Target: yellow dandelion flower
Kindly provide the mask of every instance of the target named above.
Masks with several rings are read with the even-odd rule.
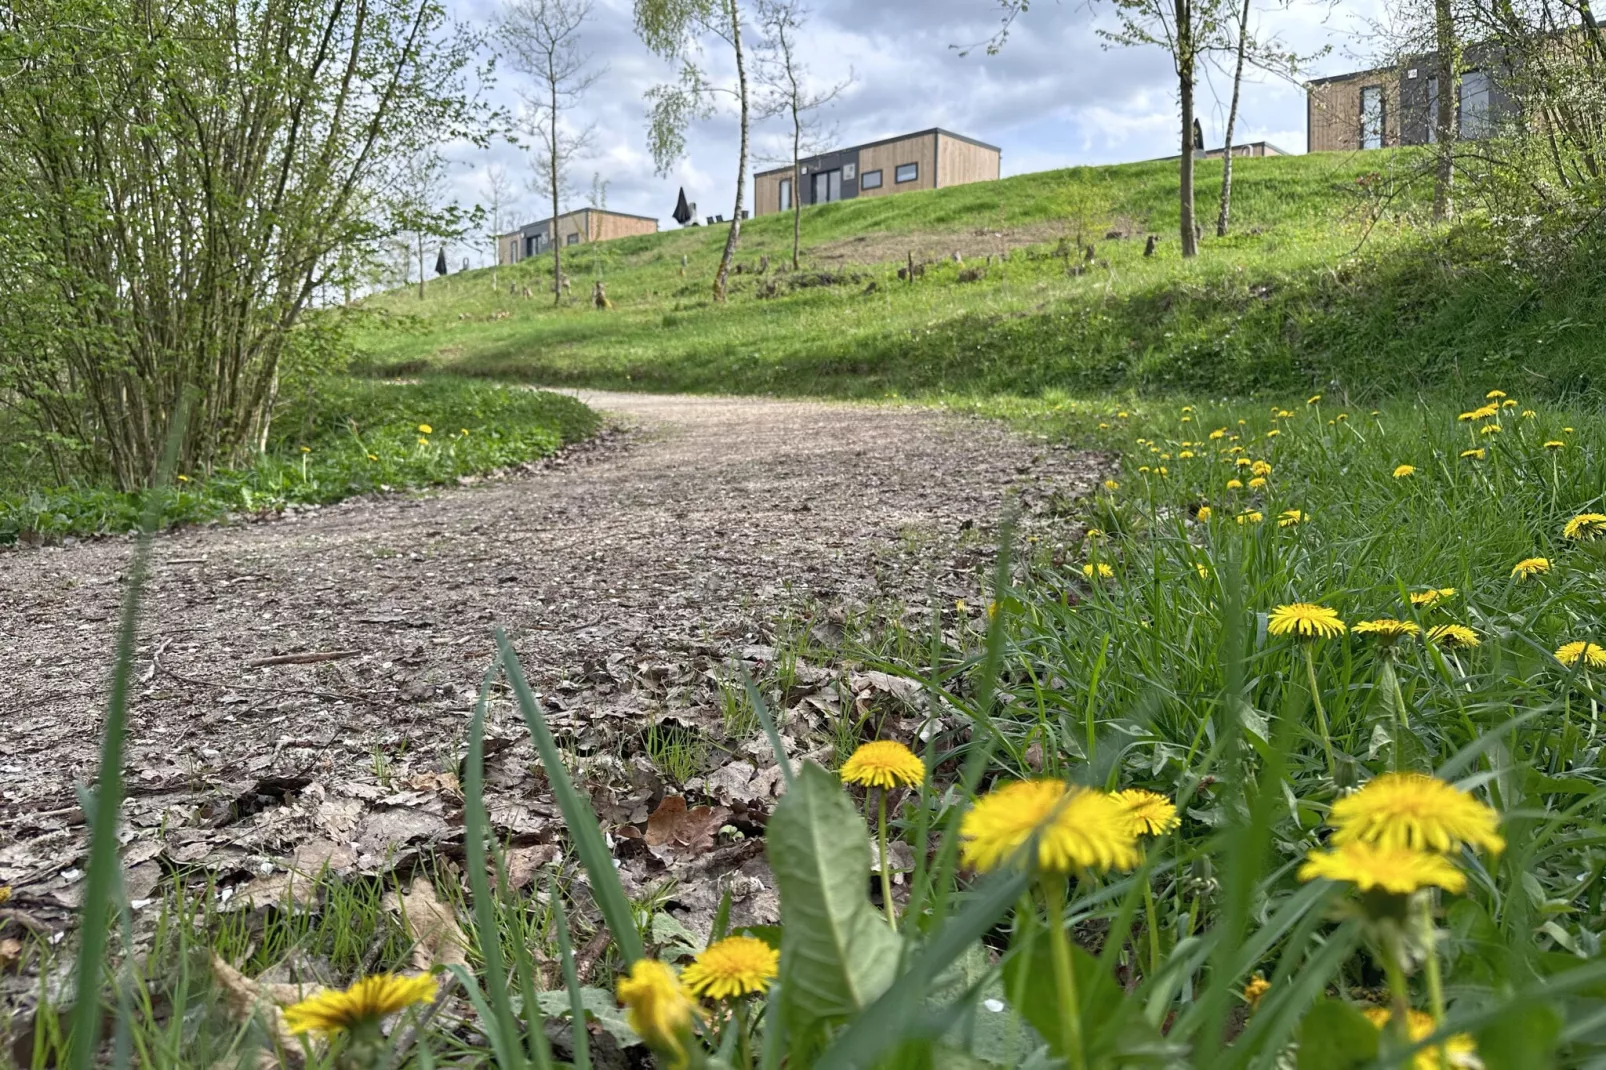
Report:
[[[1473,629],[1465,625],[1452,623],[1439,625],[1429,628],[1425,639],[1437,645],[1449,648],[1471,648],[1480,645],[1481,641]]]
[[[1083,537],[1088,540],[1098,540],[1106,538],[1106,533],[1103,529],[1095,528],[1088,528]]]
[[[1108,430],[1111,426],[1105,422],[1101,422],[1097,425],[1099,430]]]
[[[1226,489],[1231,490],[1242,489],[1244,485],[1242,481],[1237,479],[1229,479],[1226,484]]]
[[[1202,563],[1196,563],[1195,566],[1198,576],[1202,579],[1208,579],[1211,575],[1209,567]]]
[[[1555,656],[1560,663],[1569,667],[1581,664],[1588,668],[1606,668],[1606,649],[1592,642],[1582,641],[1575,641],[1563,645],[1555,651]]]
[[[1308,398],[1306,404],[1309,405],[1314,405],[1322,399],[1322,394],[1315,394]]]
[[[1080,870],[1131,869],[1140,862],[1131,816],[1122,804],[1105,793],[1049,779],[1013,782],[978,799],[961,821],[962,857],[967,867],[986,872],[1006,864],[1017,849],[1037,835],[1037,867],[1053,873],[1070,873]]]
[[[1115,574],[1112,568],[1107,564],[1101,562],[1084,564],[1080,570],[1086,579],[1113,579]]]
[[[1273,469],[1271,464],[1263,460],[1257,460],[1252,462],[1251,467],[1251,473],[1256,476],[1268,476],[1272,473]]]
[[[1211,507],[1206,505],[1198,508],[1195,515],[1198,522],[1203,523],[1208,523],[1212,515],[1212,511]]]
[[[1501,408],[1504,409],[1514,408],[1517,406],[1518,402],[1513,399],[1506,399],[1501,404]]]
[[[1269,484],[1266,478],[1257,476],[1249,480],[1247,485],[1249,489],[1263,489]]]
[[[683,1039],[697,1015],[696,1005],[690,993],[671,967],[659,961],[645,958],[634,962],[629,974],[618,982],[616,993],[619,1000],[626,1008],[628,1024],[650,1047],[674,1055],[677,1065],[683,1065],[686,1055]]]
[[[843,765],[840,774],[842,781],[887,790],[900,786],[913,787],[924,783],[925,767],[923,761],[903,744],[893,740],[877,740],[860,745]]]
[[[712,944],[682,971],[681,982],[697,996],[715,1000],[730,999],[754,993],[763,994],[778,974],[779,952],[761,940],[750,936],[740,935],[725,938]]]
[[[300,447],[300,451],[305,454],[310,454],[311,448],[304,445]]]
[[[1280,429],[1274,428],[1269,430],[1265,433],[1265,437],[1270,438],[1277,437],[1282,433]]]
[[[1122,419],[1126,419],[1129,417],[1129,413],[1126,411],[1119,411],[1117,414],[1117,418]]]
[[[1208,437],[1212,440],[1222,440],[1227,434],[1227,429],[1224,427],[1211,431]]]
[[[1192,422],[1193,416],[1185,415],[1180,418],[1180,423],[1188,423]]]
[[[381,459],[375,454],[370,453],[366,455],[370,461],[378,461]]]
[[[1191,459],[1195,457],[1195,453],[1190,449],[1181,449],[1177,455],[1177,459]]]
[[[1499,854],[1506,844],[1498,832],[1500,814],[1471,795],[1433,776],[1410,772],[1388,772],[1375,777],[1360,790],[1333,803],[1328,820],[1334,827],[1333,846],[1362,842],[1381,847],[1452,853],[1464,846]]]
[[[1292,418],[1294,415],[1293,411],[1289,410],[1281,410],[1276,413],[1278,418]]]
[[[1249,1005],[1252,1010],[1257,1009],[1259,1004],[1271,987],[1270,983],[1262,975],[1257,973],[1251,978],[1242,991],[1242,996]]]
[[[425,435],[431,434],[433,430],[429,424],[420,424],[417,429],[420,434]]]
[[[1441,1045],[1425,1047],[1417,1051],[1410,1061],[1410,1070],[1470,1070],[1482,1066],[1473,1038],[1466,1034],[1454,1034]],[[1432,1035],[1439,1026],[1431,1015],[1414,1009],[1408,1011],[1406,1032],[1410,1042],[1417,1043]],[[1384,1007],[1368,1007],[1362,1012],[1369,1022],[1381,1032],[1387,1029],[1392,1016],[1392,1009]]]
[[[1564,426],[1562,430],[1565,433],[1574,433],[1574,428],[1569,426]]]
[[[1487,392],[1485,396],[1486,400],[1497,400],[1507,397],[1506,393],[1498,389],[1494,389]]]
[[[1255,462],[1248,458],[1244,457],[1237,457],[1234,463],[1236,467],[1245,468],[1252,468]]]
[[[1502,433],[1504,428],[1497,424],[1488,424],[1483,426],[1479,430],[1479,434],[1486,435]]]
[[[333,1034],[371,1025],[383,1018],[413,1004],[430,1002],[437,994],[436,980],[427,974],[409,977],[391,974],[376,974],[359,980],[346,989],[325,991],[286,1008],[284,1014],[289,1030],[298,1034],[311,1032]]]
[[[1138,466],[1138,472],[1141,474],[1145,474],[1151,471],[1150,467],[1146,465]]]
[[[1234,455],[1244,453],[1244,447],[1240,445],[1235,445],[1227,448],[1226,453]],[[1237,436],[1233,436],[1233,440],[1237,438]]]
[[[1480,420],[1493,418],[1497,416],[1499,411],[1497,405],[1485,405],[1473,411],[1472,415],[1474,419]]]
[[[1475,412],[1471,411],[1466,411],[1459,414],[1457,418],[1459,422],[1469,422],[1477,418]]]
[[[1355,623],[1351,630],[1358,635],[1370,636],[1380,643],[1387,645],[1400,639],[1421,633],[1420,626],[1413,622],[1390,619],[1377,619]]]
[[[1394,468],[1392,475],[1396,479],[1401,479],[1409,477],[1415,474],[1417,470],[1415,467],[1409,464],[1400,464]]]
[[[968,612],[968,603],[962,599],[958,599],[954,604],[956,611],[963,613]]]
[[[1511,572],[1512,577],[1526,580],[1540,574],[1547,573],[1551,567],[1549,559],[1541,557],[1534,557],[1521,560],[1513,568]]]
[[[1297,509],[1290,509],[1282,512],[1279,517],[1278,526],[1284,528],[1295,526],[1308,522],[1310,518],[1309,514]]]
[[[1395,895],[1408,895],[1427,887],[1438,887],[1452,893],[1458,893],[1465,889],[1466,876],[1444,856],[1405,847],[1379,845],[1357,840],[1343,844],[1330,851],[1312,851],[1298,871],[1299,880],[1305,881],[1320,878],[1353,884],[1362,892],[1378,890]]]
[[[1460,452],[1459,457],[1463,459],[1472,459],[1481,460],[1486,458],[1486,450],[1479,448],[1474,449],[1468,449]]]
[[[1137,835],[1161,835],[1180,827],[1180,817],[1173,802],[1163,795],[1143,789],[1127,789],[1114,793],[1113,797],[1127,809]]]
[[[1550,440],[1543,443],[1543,448],[1550,450],[1560,450],[1566,447],[1566,442],[1556,440]]]
[[[422,446],[426,446],[430,444],[430,440],[423,436],[419,436],[417,440],[418,444]]]
[[[1606,533],[1606,514],[1596,513],[1582,513],[1571,518],[1564,527],[1563,534],[1566,538],[1576,540],[1591,540]]]
[[[1336,421],[1343,422],[1348,421],[1348,413],[1342,412],[1335,417]]]
[[[178,474],[176,477],[177,480],[181,482],[189,482],[189,476],[182,474]]]
[[[1168,475],[1168,469],[1164,466],[1158,466],[1155,470],[1157,474],[1163,477]]]
[[[1535,410],[1527,409],[1522,411],[1521,416],[1524,419],[1533,419],[1537,417],[1537,414]]]
[[[1275,636],[1290,635],[1298,639],[1332,638],[1343,634],[1347,628],[1335,610],[1324,606],[1308,603],[1294,603],[1276,606],[1268,616],[1267,632]]]
[[[1457,593],[1456,588],[1429,589],[1411,593],[1409,597],[1412,605],[1422,607],[1433,605],[1441,601],[1445,601],[1454,598]]]
[[[1261,511],[1255,510],[1248,510],[1237,515],[1234,519],[1241,526],[1263,523],[1264,515]]]

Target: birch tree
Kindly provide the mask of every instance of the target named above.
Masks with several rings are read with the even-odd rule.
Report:
[[[525,130],[536,139],[534,158],[538,178],[550,198],[554,304],[562,302],[562,245],[558,229],[562,197],[567,185],[567,172],[572,162],[591,149],[595,124],[576,128],[564,118],[607,70],[594,64],[592,56],[581,48],[581,31],[592,12],[591,0],[510,0],[498,20],[498,34],[513,68],[535,79],[535,88],[523,94]]]
[[[749,49],[744,37],[745,20],[741,0],[635,0],[634,14],[637,33],[651,51],[679,66],[677,81],[661,84],[646,93],[650,108],[649,145],[659,174],[666,174],[684,154],[686,131],[691,122],[712,117],[721,98],[734,101],[739,116],[739,143],[734,203],[729,228],[714,282],[714,299],[725,301],[731,267],[739,241],[749,167],[751,122],[753,115],[749,69]],[[701,65],[704,40],[718,40],[730,53],[734,67],[734,83],[716,84]]]
[[[487,214],[491,224],[488,236],[492,252],[492,290],[499,289],[499,268],[501,251],[500,240],[505,224],[504,211],[510,204],[512,197],[512,184],[506,168],[499,164],[491,164],[486,168],[482,189],[487,202]]]

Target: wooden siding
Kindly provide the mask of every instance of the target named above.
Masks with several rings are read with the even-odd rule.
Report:
[[[755,217],[782,211],[780,204],[779,194],[780,182],[792,178],[792,171],[788,171],[759,175],[754,178],[754,204],[753,213]]]
[[[589,213],[592,223],[592,241],[605,241],[624,237],[656,233],[658,229],[657,220],[649,219],[603,211],[593,211]]]
[[[1000,152],[939,133],[937,177],[937,185],[942,188],[974,182],[995,180],[1000,177]]]
[[[1352,151],[1360,149],[1361,93],[1363,88],[1378,86],[1383,90],[1384,114],[1384,146],[1400,145],[1400,115],[1399,72],[1391,68],[1312,85],[1308,91],[1308,151]]]
[[[581,241],[604,241],[627,236],[656,233],[658,229],[656,220],[591,209],[581,209],[560,216],[558,220],[558,240],[566,244],[570,234],[581,234]],[[498,241],[499,262],[503,264],[514,263],[524,259],[525,235],[522,228],[518,232],[502,235]],[[542,233],[550,235],[552,226],[547,222]]]
[[[857,175],[861,177],[865,172],[879,170],[884,173],[881,187],[868,190],[859,187],[858,197],[871,197],[936,188],[935,158],[936,140],[935,135],[929,133],[865,148],[859,151]],[[917,180],[897,184],[895,171],[899,164],[915,163],[919,167]]]

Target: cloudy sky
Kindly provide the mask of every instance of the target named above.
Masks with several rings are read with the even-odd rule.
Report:
[[[825,115],[843,146],[938,125],[1001,147],[1005,176],[1079,164],[1143,160],[1177,152],[1176,83],[1169,57],[1162,49],[1106,47],[1097,30],[1114,26],[1109,5],[1076,0],[1037,0],[1016,25],[1000,55],[964,48],[991,37],[1000,22],[996,0],[814,0],[801,51],[814,81],[825,86],[852,76],[852,83]],[[645,91],[674,72],[642,46],[632,32],[631,0],[596,0],[585,44],[607,72],[588,93],[573,119],[596,126],[594,154],[574,167],[572,205],[583,206],[595,174],[606,180],[608,208],[657,217],[666,227],[680,186],[705,214],[730,214],[739,130],[733,109],[689,129],[686,155],[667,176],[657,175],[647,149]],[[1364,65],[1371,51],[1367,25],[1382,12],[1382,0],[1256,0],[1259,31],[1306,55],[1328,46],[1330,53],[1309,66],[1310,75],[1337,73]],[[1304,91],[1281,79],[1259,74],[1245,87],[1236,141],[1268,140],[1290,152],[1304,151]],[[540,197],[529,190],[530,162],[520,149],[502,143],[489,151],[453,150],[454,194],[463,202],[483,201],[484,170],[494,162],[517,178],[519,222],[547,217]],[[1231,87],[1229,74],[1208,68],[1201,78],[1198,106],[1209,146],[1221,145]],[[755,155],[780,157],[788,141],[784,119],[755,129]],[[454,15],[467,23],[488,24],[501,0],[455,0]],[[504,67],[492,96],[514,108],[522,79]],[[710,48],[704,62],[717,79],[733,69],[727,53]]]

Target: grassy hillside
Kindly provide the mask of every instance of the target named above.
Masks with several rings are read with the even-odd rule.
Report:
[[[434,283],[426,300],[407,289],[368,301],[385,315],[359,342],[373,369],[386,372],[444,371],[544,383],[672,390],[798,393],[855,397],[1203,390],[1236,395],[1324,387],[1366,394],[1481,383],[1492,375],[1551,396],[1584,390],[1597,348],[1606,276],[1586,256],[1552,271],[1542,291],[1504,266],[1493,239],[1474,221],[1451,233],[1424,225],[1421,203],[1408,195],[1382,202],[1379,177],[1409,161],[1397,152],[1242,160],[1236,170],[1233,235],[1207,239],[1197,261],[1182,261],[1176,239],[1175,164],[1163,162],[1054,171],[963,187],[815,207],[804,211],[804,272],[780,272],[789,250],[791,217],[765,217],[743,229],[742,264],[772,258],[768,274],[737,276],[729,304],[716,306],[708,295],[725,228],[696,228],[570,250],[571,303],[552,308],[550,260],[466,273]],[[1220,173],[1210,163],[1200,168],[1200,215],[1213,222]],[[896,271],[910,253],[931,264],[914,285],[898,281]],[[599,313],[582,300],[599,279],[616,307]],[[1152,259],[1142,255],[1150,233],[1161,239]],[[1087,244],[1095,248],[1095,262],[1079,269]]]

